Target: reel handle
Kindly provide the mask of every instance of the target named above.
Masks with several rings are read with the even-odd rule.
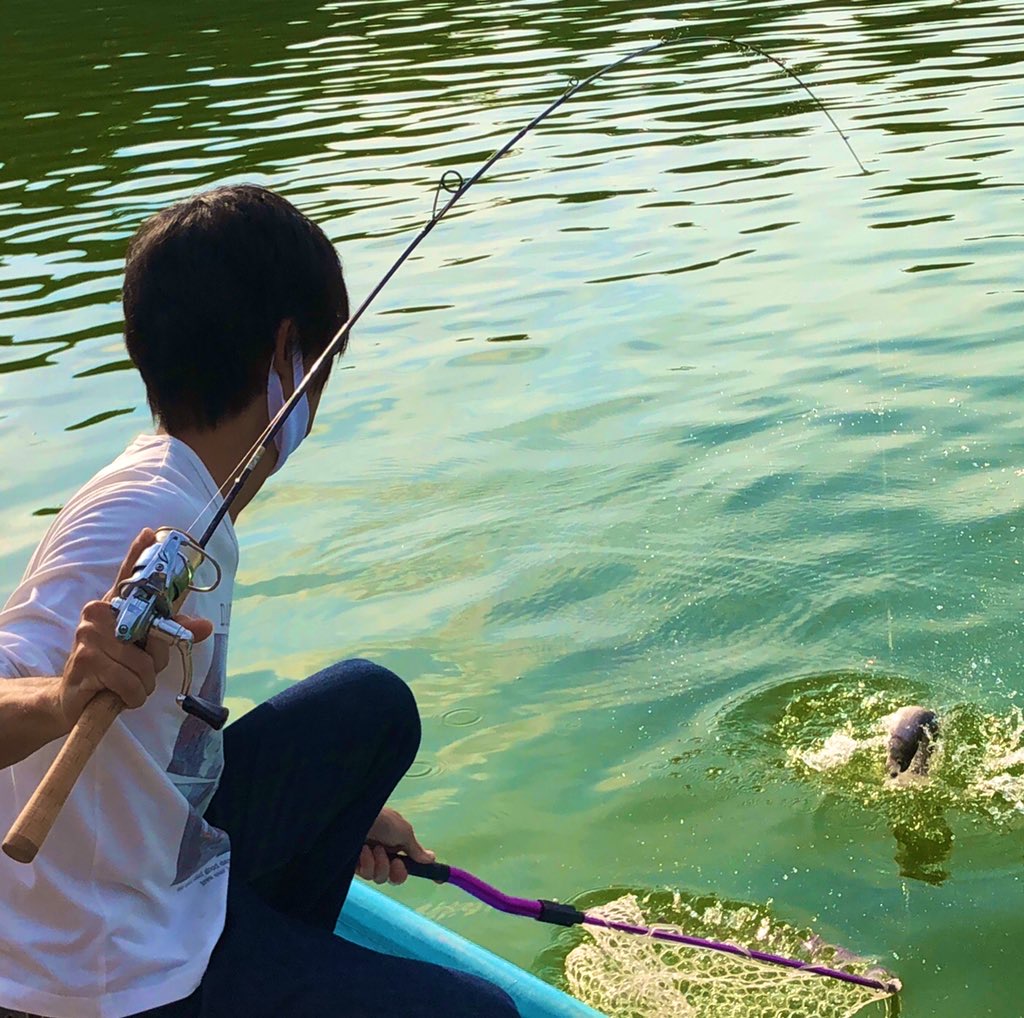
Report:
[[[222,705],[186,692],[187,685],[175,700],[184,712],[201,720],[214,730],[219,731],[227,721],[229,714],[229,709]],[[151,622],[149,636],[165,641],[170,645],[187,645],[191,647],[193,638],[191,632],[171,619],[156,617]]]
[[[124,707],[123,701],[112,691],[104,691],[99,693],[87,704],[46,774],[10,829],[2,844],[3,853],[19,863],[31,863],[50,831],[77,780],[103,737]]]
[[[227,721],[229,714],[229,708],[205,699],[188,694],[181,694],[176,698],[178,703],[184,712],[199,719],[215,731],[219,731]]]

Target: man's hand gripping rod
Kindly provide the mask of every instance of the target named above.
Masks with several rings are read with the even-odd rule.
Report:
[[[148,638],[161,640],[180,651],[183,668],[183,685],[177,700],[183,710],[219,730],[229,715],[225,707],[191,695],[193,633],[171,619],[190,591],[210,591],[220,582],[220,566],[186,534],[173,529],[158,530],[158,540],[141,554],[130,578],[122,582],[110,606],[116,616],[114,633],[119,640],[145,647]],[[98,693],[85,707],[48,771],[8,833],[2,845],[4,853],[18,862],[32,862],[90,757],[123,708],[123,701],[111,690]],[[209,560],[217,572],[212,585],[198,588],[193,582],[195,573],[204,560]]]

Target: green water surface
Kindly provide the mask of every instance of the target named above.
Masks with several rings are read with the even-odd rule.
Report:
[[[3,2],[0,125],[0,590],[11,590],[56,507],[149,423],[143,392],[120,342],[119,284],[125,242],[144,217],[174,199],[219,182],[256,181],[278,189],[319,222],[340,249],[353,296],[363,296],[429,213],[441,172],[472,169],[569,81],[669,30],[743,37],[788,60],[833,112],[871,173],[865,177],[812,102],[769,62],[696,38],[594,85],[514,150],[422,247],[359,327],[324,399],[312,438],[244,515],[230,662],[236,713],[340,656],[370,655],[410,680],[424,714],[424,746],[398,800],[438,855],[518,894],[561,898],[605,888],[666,889],[754,903],[883,963],[903,977],[907,1018],[1024,1015],[1022,852],[1022,661],[1024,322],[1024,10],[1018,2],[740,2],[661,4],[620,0],[181,3]],[[881,765],[868,745],[834,768],[805,765],[834,732],[864,742],[887,709],[916,700],[952,717],[944,776],[931,790],[880,791]],[[553,935],[432,886],[405,887],[397,896],[520,964],[535,967]]]

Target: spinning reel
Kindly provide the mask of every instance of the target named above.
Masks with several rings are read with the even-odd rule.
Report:
[[[160,639],[180,651],[183,667],[183,684],[175,700],[185,712],[200,719],[217,731],[222,728],[228,717],[228,708],[191,694],[193,637],[191,632],[171,619],[189,592],[209,592],[221,582],[220,565],[186,533],[168,528],[157,530],[157,541],[142,552],[130,577],[121,583],[111,606],[116,615],[115,634],[119,640],[145,647],[148,638]],[[196,571],[205,561],[211,562],[216,574],[212,584],[198,587],[194,582]]]

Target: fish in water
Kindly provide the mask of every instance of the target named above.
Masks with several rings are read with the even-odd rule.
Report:
[[[886,770],[890,778],[896,778],[908,769],[915,774],[926,775],[934,742],[938,735],[939,727],[937,714],[921,706],[914,705],[901,708],[886,719],[889,736],[887,745]]]

